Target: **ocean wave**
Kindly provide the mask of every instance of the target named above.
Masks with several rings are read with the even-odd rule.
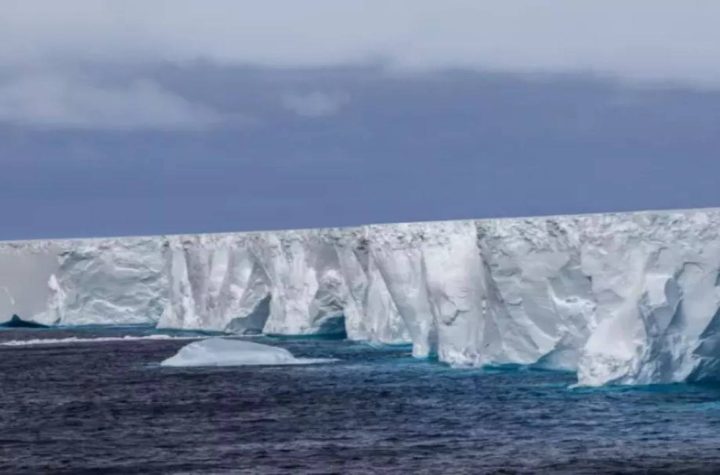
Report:
[[[52,339],[53,338],[41,339],[12,340],[0,342],[0,346],[7,346],[11,347],[28,346],[55,345],[77,344],[111,342],[121,342],[151,340],[199,340],[205,338],[204,336],[175,336],[159,334],[149,335],[138,336],[128,335],[120,337],[105,337],[87,338],[71,337]]]

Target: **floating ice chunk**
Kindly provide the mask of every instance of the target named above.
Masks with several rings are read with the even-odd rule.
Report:
[[[211,338],[191,343],[180,349],[176,355],[163,361],[160,365],[171,367],[200,366],[234,366],[257,365],[291,365],[321,363],[335,361],[331,359],[296,358],[288,350],[278,347],[240,340],[220,338]]]

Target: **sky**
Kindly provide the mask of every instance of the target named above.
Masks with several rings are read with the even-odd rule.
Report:
[[[720,6],[717,1],[613,0],[599,1],[367,0],[204,1],[4,0],[0,19],[0,239],[71,237],[228,231],[356,225],[383,222],[720,206],[720,31],[716,27]]]

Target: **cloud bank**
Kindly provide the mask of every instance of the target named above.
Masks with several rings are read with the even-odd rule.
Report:
[[[48,74],[17,77],[0,83],[0,122],[8,122],[20,125],[44,128],[131,130],[143,129],[184,130],[202,129],[220,122],[220,115],[201,105],[194,104],[179,96],[163,89],[152,81],[140,80],[119,86],[103,86],[75,78]]]
[[[216,0],[210,3],[199,0],[67,0],[59,3],[48,0],[5,0],[0,18],[0,65],[43,62],[147,62],[160,61],[181,62],[203,60],[224,64],[281,67],[318,67],[379,62],[401,71],[452,68],[487,69],[514,72],[590,72],[633,80],[669,81],[714,87],[720,85],[720,35],[716,22],[720,15],[720,3],[713,0],[678,1],[674,0],[541,1],[425,0],[312,0],[304,2],[285,0]]]
[[[434,0],[262,0],[148,0],[4,0],[0,17],[0,122],[33,127],[136,130],[141,129],[189,130],[220,124],[220,115],[209,107],[191,101],[141,75],[129,74],[111,86],[98,81],[95,72],[113,70],[140,70],[162,65],[191,69],[201,65],[229,69],[256,68],[302,71],[371,66],[395,77],[450,70],[488,71],[523,74],[590,74],[643,84],[670,84],[703,89],[720,89],[720,28],[720,2],[709,0],[682,2],[671,0],[542,1]],[[303,118],[330,117],[348,103],[347,95],[321,92],[291,93],[277,99],[286,110]],[[301,90],[314,91],[312,85]]]
[[[332,93],[317,91],[305,94],[287,94],[283,97],[282,104],[287,109],[302,117],[316,118],[332,116],[340,110],[343,106],[349,102],[349,98],[346,94],[338,93]]]

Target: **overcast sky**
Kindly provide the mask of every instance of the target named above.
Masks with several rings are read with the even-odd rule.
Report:
[[[720,147],[720,4],[716,1],[551,1],[411,0],[200,1],[4,0],[0,15],[0,216],[0,239],[244,230],[344,225],[380,222],[719,205]]]

